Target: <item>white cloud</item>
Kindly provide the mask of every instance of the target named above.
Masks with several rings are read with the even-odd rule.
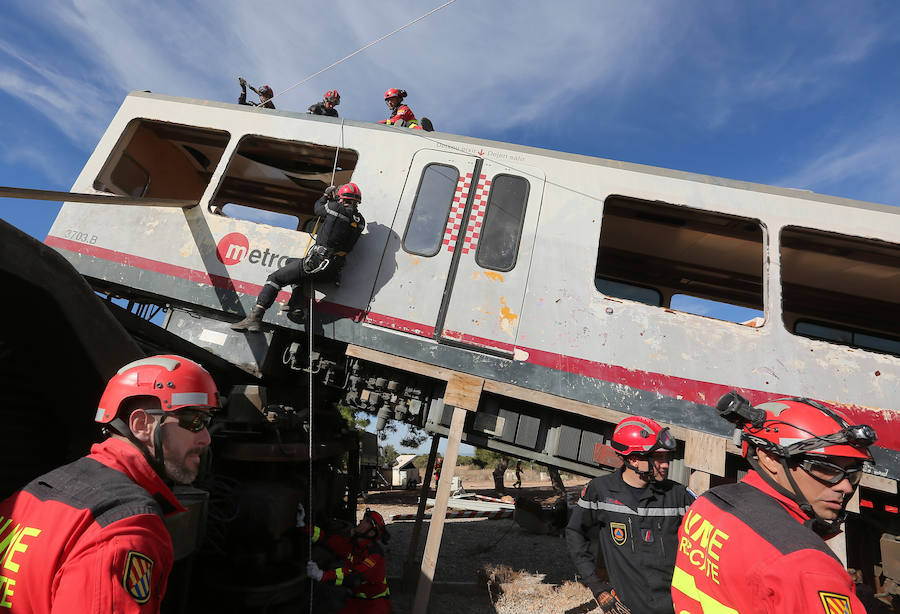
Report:
[[[900,205],[900,165],[896,164],[900,157],[900,141],[896,138],[900,125],[895,119],[881,117],[874,120],[864,132],[850,132],[848,136],[833,138],[821,145],[818,155],[802,164],[798,169],[777,179],[775,183],[782,186],[813,190],[820,193],[837,195],[895,205]]]

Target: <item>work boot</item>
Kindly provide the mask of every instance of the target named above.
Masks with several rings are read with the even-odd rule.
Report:
[[[304,307],[292,307],[287,310],[286,317],[291,321],[297,324],[301,324],[302,325],[307,323],[307,318],[308,310]]]
[[[264,308],[256,304],[252,309],[249,315],[242,320],[231,325],[231,329],[237,331],[260,332],[262,325],[262,318],[265,312]]]

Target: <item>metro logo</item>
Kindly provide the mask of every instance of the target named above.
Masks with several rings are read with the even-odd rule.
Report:
[[[249,263],[267,268],[282,268],[293,257],[286,255],[282,255],[271,251],[267,248],[261,251],[251,247],[248,238],[244,234],[237,232],[232,232],[220,239],[216,248],[216,255],[219,261],[228,266],[237,264],[245,260]]]
[[[235,232],[226,235],[218,242],[216,253],[218,259],[225,265],[233,265],[238,263],[244,259],[249,251],[249,241],[246,236],[241,233]]]

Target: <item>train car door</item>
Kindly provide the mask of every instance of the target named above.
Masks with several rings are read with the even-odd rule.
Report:
[[[435,336],[436,327],[456,249],[462,242],[463,219],[466,210],[475,170],[480,161],[473,156],[434,150],[420,150],[413,158],[379,270],[366,318],[368,323],[430,338]]]
[[[506,355],[513,353],[533,250],[544,186],[544,175],[541,170],[516,163],[512,167],[489,160],[484,160],[472,185],[473,192],[465,221],[460,227],[460,241],[456,247],[458,253],[444,297],[436,328],[442,341],[487,349]]]

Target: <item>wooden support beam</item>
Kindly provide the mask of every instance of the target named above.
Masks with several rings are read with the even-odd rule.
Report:
[[[437,493],[420,572],[419,580],[412,610],[413,614],[426,614],[434,578],[434,573],[438,557],[450,493],[450,487],[454,475],[466,412],[466,410],[459,407],[454,407],[441,477],[437,487]]]
[[[189,208],[196,206],[199,201],[187,200],[150,198],[133,198],[115,195],[103,194],[89,194],[10,187],[0,186],[0,197],[35,200],[56,201],[111,205]]]
[[[699,496],[709,489],[710,485],[710,474],[700,470],[693,470],[691,472],[688,485],[692,492]]]
[[[481,378],[461,373],[453,373],[448,383],[444,397],[444,404],[470,411],[477,411],[481,393],[485,380]]]
[[[420,492],[416,518],[409,546],[406,560],[404,564],[404,583],[408,586],[412,586],[416,579],[418,568],[416,564],[418,544],[421,533],[428,496],[430,492],[430,481],[434,468],[440,439],[440,435],[433,435],[425,474]]]
[[[692,469],[700,470],[713,475],[720,476],[725,476],[726,439],[721,437],[695,431],[689,431],[685,448],[685,464]]]

